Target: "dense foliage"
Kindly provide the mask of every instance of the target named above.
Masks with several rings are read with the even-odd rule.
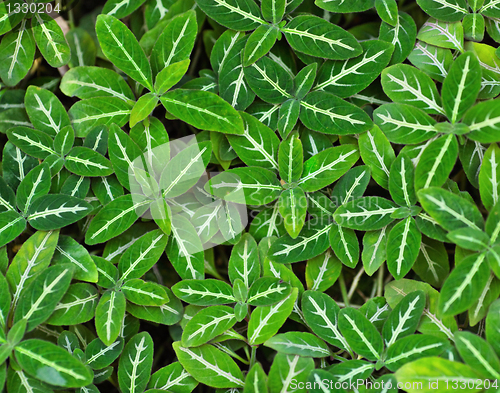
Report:
[[[0,188],[0,384],[9,393],[66,391],[139,393],[209,391],[244,393],[489,391],[500,393],[500,98],[500,0],[123,0],[41,3],[0,1],[0,147],[2,151]]]

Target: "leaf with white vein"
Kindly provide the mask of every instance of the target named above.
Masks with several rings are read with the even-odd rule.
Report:
[[[289,235],[285,235],[273,242],[271,247],[268,252],[267,256],[271,261],[279,263],[294,263],[312,258],[326,251],[329,246],[329,235],[332,224],[319,221],[313,222],[309,225],[305,225],[297,237],[293,238]]]
[[[269,277],[265,276],[256,280],[250,288],[248,292],[247,303],[252,306],[269,306],[279,302],[286,298],[290,293],[292,289],[291,285],[277,277]]]
[[[498,203],[500,192],[500,149],[496,143],[492,143],[486,152],[484,156],[479,174],[479,186],[481,199],[485,207],[490,210]]]
[[[121,288],[128,301],[138,305],[149,306],[160,306],[168,302],[168,296],[163,286],[154,282],[144,281],[140,279],[131,279],[124,282]]]
[[[381,358],[383,347],[383,342],[379,333],[373,324],[358,310],[351,308],[345,308],[340,311],[338,324],[341,332],[352,349],[358,354],[369,360],[375,361]]]
[[[459,56],[454,62],[450,69],[448,74],[444,80],[441,92],[444,109],[449,120],[454,123],[460,120],[468,109],[474,104],[481,88],[481,68],[478,60],[473,52],[468,52]]]
[[[435,18],[443,21],[452,22],[460,21],[464,16],[468,14],[468,5],[466,0],[417,0],[417,2],[422,9],[423,9],[425,13]]]
[[[119,19],[124,18],[129,15],[133,12],[144,3],[145,0],[108,0],[102,9],[102,13],[105,14],[112,15]]]
[[[61,228],[73,223],[83,218],[93,211],[93,207],[88,203],[81,199],[62,194],[50,194],[35,200],[31,205],[27,213],[27,220],[33,228],[40,230],[53,230]]]
[[[97,305],[99,295],[97,289],[93,285],[85,283],[78,283],[71,285],[61,300],[55,307],[54,312],[52,313],[47,321],[48,324],[57,326],[84,323],[90,321],[95,315],[95,309]]]
[[[336,95],[342,98],[348,97],[366,88],[380,73],[388,64],[391,58],[394,47],[390,42],[376,40],[365,41],[360,43],[363,49],[363,53],[357,57],[344,61],[328,61],[320,68],[314,88],[316,90],[322,90]]]
[[[63,127],[70,125],[70,120],[65,108],[56,96],[51,91],[34,86],[29,86],[26,92],[25,101],[26,110],[31,122],[37,130],[43,131],[53,137],[59,133]]]
[[[85,353],[87,360],[85,362],[95,370],[99,370],[109,366],[121,354],[124,346],[124,340],[120,338],[109,346],[105,345],[98,337],[88,344],[85,349]]]
[[[393,202],[380,197],[371,196],[361,198],[345,203],[337,209],[334,215],[334,219],[339,225],[358,230],[372,230],[381,229],[393,221],[391,215],[397,208]]]
[[[8,86],[15,86],[26,76],[33,63],[36,48],[34,38],[31,30],[27,28],[27,19],[23,19],[18,27],[14,31],[10,32],[4,36],[0,45],[0,76],[3,82]]]
[[[34,328],[47,320],[55,309],[57,304],[63,297],[65,293],[68,289],[72,278],[74,269],[72,265],[66,264],[53,266],[46,269],[41,273],[37,275],[30,285],[20,298],[14,313],[14,324],[22,319],[26,319],[27,323],[27,331],[33,330]]]
[[[24,152],[29,155],[43,160],[52,154],[57,154],[53,148],[53,141],[51,137],[45,133],[31,128],[21,126],[17,126],[9,129],[7,132],[7,136],[9,137],[9,141]]]
[[[417,38],[421,41],[437,47],[446,48],[457,50],[464,53],[464,33],[462,24],[459,22],[449,23],[431,18],[427,20],[419,31]]]
[[[199,383],[183,368],[181,364],[177,361],[166,366],[160,369],[152,375],[148,385],[148,389],[152,389],[167,390],[174,393],[190,393]]]
[[[391,25],[387,23],[383,22],[380,26],[379,39],[394,44],[394,50],[390,64],[397,64],[403,62],[411,52],[415,44],[417,33],[417,26],[412,16],[404,12],[400,11],[395,25]]]
[[[50,191],[51,183],[50,167],[45,163],[42,164],[31,170],[21,182],[17,189],[16,196],[17,206],[19,210],[26,214],[32,202],[36,199],[45,195]]]
[[[133,336],[126,345],[120,358],[117,373],[120,390],[124,393],[134,393],[143,392],[147,386],[148,381],[150,377],[153,361],[154,343],[148,332],[142,332]]]
[[[232,30],[243,31],[253,30],[266,23],[261,17],[260,9],[254,1],[240,0],[197,0],[196,3],[204,13],[218,23]]]
[[[349,33],[340,27],[329,22],[319,17],[311,15],[300,15],[292,19],[285,27],[281,29],[290,45],[295,50],[313,56],[321,57],[333,60],[343,60],[357,56],[362,53],[362,48],[353,35]]]
[[[289,317],[292,311],[298,295],[298,288],[293,288],[292,292],[288,297],[273,305],[267,306],[259,306],[255,308],[250,317],[248,324],[248,333],[247,331],[248,340],[251,345],[262,344],[270,338],[275,335]]]
[[[180,299],[190,304],[203,306],[216,305],[235,303],[236,301],[233,295],[232,287],[223,281],[212,279],[199,280],[185,279],[173,285],[172,289],[173,293]]]
[[[15,348],[15,352],[16,360],[25,372],[36,377],[40,380],[52,385],[70,388],[75,388],[85,386],[91,383],[93,379],[93,374],[91,370],[87,368],[78,360],[70,354],[64,349],[50,342],[38,339],[29,339],[21,342]],[[23,373],[24,379],[26,378]]]
[[[404,64],[398,64],[387,68],[382,73],[382,86],[384,91],[394,102],[401,103],[411,104],[416,107],[421,109],[430,114],[446,114],[441,106],[441,99],[437,91],[436,85],[428,75],[414,67]]]
[[[325,342],[309,332],[289,332],[282,334],[278,334],[267,340],[263,345],[273,349],[280,353],[283,353],[291,355],[298,355],[304,357],[322,358],[330,356],[330,351]]]
[[[417,41],[413,50],[408,57],[408,60],[415,66],[427,74],[436,81],[442,82],[447,75],[450,68],[453,62],[453,57],[451,50],[431,45],[421,41]]]
[[[122,329],[123,318],[125,317],[126,301],[125,296],[121,291],[109,290],[104,292],[100,299],[96,309],[95,320],[96,331],[99,338],[108,346],[115,342],[119,335]]]
[[[236,322],[235,312],[233,308],[226,306],[211,306],[201,310],[190,319],[184,328],[182,335],[182,345],[186,347],[196,347],[206,343],[212,339],[230,329]]]
[[[228,276],[232,283],[234,283],[236,279],[242,280],[246,287],[250,288],[255,281],[259,279],[261,270],[257,244],[254,238],[249,234],[245,232],[237,244],[235,244],[232,250],[228,264]]]
[[[371,169],[371,174],[373,178],[378,184],[387,189],[389,184],[390,168],[395,159],[395,153],[389,141],[377,125],[359,136],[359,145],[360,153],[364,163]]]
[[[341,135],[357,134],[372,128],[373,123],[368,115],[360,108],[330,93],[319,91],[313,91],[305,96],[304,100],[300,102],[301,108],[300,119],[305,126],[310,129],[321,133]]]
[[[39,13],[35,12],[34,16],[31,20],[31,24],[35,40],[38,48],[51,67],[57,68],[67,64],[70,59],[70,50],[61,28],[56,21],[47,13],[43,12]]]
[[[13,210],[5,211],[0,214],[0,247],[2,247],[10,242],[16,238],[25,230],[26,226],[26,222],[24,218],[17,212]]]
[[[96,31],[99,42],[105,56],[115,65],[133,79],[138,82],[151,91],[153,91],[152,74],[151,67],[147,58],[132,32],[118,19],[110,15],[102,14],[98,16],[96,23]]]
[[[112,70],[103,67],[81,66],[72,68],[65,73],[61,81],[60,88],[63,93],[71,97],[75,96],[81,99],[106,96],[119,98],[127,102],[135,101],[134,95],[131,89],[123,78],[117,73]]]
[[[65,165],[68,170],[80,176],[95,177],[99,176],[103,177],[111,175],[113,172],[113,168],[110,161],[97,152],[89,148],[81,146],[77,146],[72,149],[65,158]]]
[[[257,166],[275,171],[278,169],[277,154],[280,141],[274,132],[254,117],[244,112],[239,112],[244,122],[244,131],[243,135],[226,135],[228,140],[240,159],[248,166]]]
[[[464,362],[480,373],[484,378],[499,379],[500,377],[500,361],[492,346],[484,339],[474,333],[466,331],[459,331],[455,333],[455,341],[457,349]]]
[[[193,348],[186,348],[182,347],[180,342],[174,342],[172,345],[177,357],[182,365],[186,370],[190,374],[198,381],[212,387],[219,388],[235,388],[244,386],[244,377],[239,367],[230,356],[223,352],[208,344]]]
[[[306,389],[294,389],[294,382],[299,386],[304,386],[308,376],[314,368],[314,359],[302,357],[297,355],[288,355],[284,353],[278,353],[274,358],[269,372],[268,381],[269,391],[270,393],[289,392],[302,392]]]
[[[404,337],[413,335],[416,330],[426,302],[426,297],[423,291],[414,291],[405,296],[391,312],[384,325],[382,333],[384,341],[386,347],[390,347],[399,339]]]
[[[498,132],[500,125],[500,115],[498,115],[500,108],[500,100],[488,100],[479,103],[467,111],[463,119],[463,123],[467,124],[471,132],[467,136],[468,138],[481,143],[494,143],[498,141]]]

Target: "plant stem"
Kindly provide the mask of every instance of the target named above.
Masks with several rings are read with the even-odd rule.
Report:
[[[354,278],[348,294],[348,299],[351,300],[354,293],[355,292],[360,280],[360,279],[364,272],[364,268],[362,266],[361,268]]]
[[[256,361],[256,351],[258,346],[252,346],[251,349],[251,355],[249,368],[251,369],[252,368]]]
[[[378,273],[377,282],[377,297],[381,297],[383,293],[384,274],[384,264],[382,264],[379,269]]]
[[[343,272],[341,272],[339,277],[339,281],[341,289],[341,292],[344,303],[346,307],[349,307],[349,296],[348,298]]]

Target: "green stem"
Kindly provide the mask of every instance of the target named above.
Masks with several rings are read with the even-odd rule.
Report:
[[[384,274],[384,264],[382,264],[379,269],[378,273],[377,282],[377,297],[381,297],[383,293]]]
[[[341,272],[339,278],[340,288],[341,286],[341,292],[344,303],[346,307],[349,307],[349,299],[346,288],[343,272]]]
[[[249,368],[251,369],[256,362],[256,355],[257,347],[259,346],[252,346],[251,349],[251,355]]]

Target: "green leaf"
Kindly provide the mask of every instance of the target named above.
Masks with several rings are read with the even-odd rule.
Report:
[[[310,129],[321,133],[341,135],[357,134],[372,128],[373,124],[368,115],[360,108],[332,94],[320,91],[314,91],[306,95],[307,96],[300,102],[301,108],[300,119],[305,126]]]
[[[72,28],[65,34],[71,51],[71,57],[69,63],[69,67],[86,66],[93,66],[95,63],[97,51],[96,44],[89,32],[82,28],[78,27],[76,28]]]
[[[447,75],[450,68],[453,62],[453,58],[451,50],[442,48],[424,43],[425,42],[417,41],[413,50],[408,57],[411,63],[418,68],[423,71],[436,81],[442,82]]]
[[[135,101],[135,97],[130,88],[123,78],[118,74],[112,70],[106,68],[86,66],[84,67],[76,67],[71,69],[65,73],[61,81],[60,88],[63,93],[71,97],[75,96],[81,99],[106,96],[119,98],[126,102]]]
[[[117,375],[120,390],[125,393],[143,392],[147,386],[151,372],[153,360],[153,341],[148,332],[142,332],[133,336],[126,345],[120,358]]]
[[[251,89],[263,100],[269,103],[278,104],[282,103],[288,99],[293,98],[293,80],[291,76],[282,65],[274,61],[269,57],[266,56],[249,66],[244,68],[244,75]]]
[[[399,11],[397,21],[394,26],[384,22],[380,26],[379,39],[394,44],[394,49],[390,64],[397,64],[403,62],[413,50],[417,35],[417,27],[413,17],[406,13]]]
[[[96,331],[99,338],[108,346],[115,342],[121,332],[123,319],[125,315],[126,303],[125,295],[121,292],[113,290],[108,290],[102,294],[96,309],[95,320]]]
[[[62,156],[64,156],[69,153],[70,150],[73,146],[75,139],[74,131],[71,125],[68,125],[61,129],[59,133],[55,136],[54,141],[54,150]]]
[[[149,116],[157,106],[159,100],[155,93],[148,93],[142,96],[141,96],[132,109],[130,116],[130,126],[132,127]]]
[[[413,335],[416,330],[425,306],[426,301],[426,297],[423,291],[415,291],[405,296],[391,312],[385,323],[382,331],[384,342],[386,347],[390,347],[396,343],[398,339]]]
[[[455,341],[457,349],[465,363],[476,370],[480,370],[479,373],[485,378],[497,379],[500,378],[500,374],[498,371],[500,368],[500,362],[491,345],[484,339],[470,332],[464,331],[455,332]]]
[[[64,349],[56,345],[46,341],[38,339],[30,339],[21,342],[14,348],[16,359],[20,366],[29,374],[44,382],[57,386],[68,388],[75,388],[85,386],[91,383],[93,378],[93,374],[90,369],[86,368],[83,364]]]
[[[226,354],[208,344],[193,348],[185,348],[181,346],[180,342],[174,342],[173,345],[174,350],[180,362],[187,371],[190,374],[198,381],[212,387],[223,388],[243,387],[244,383],[244,378],[237,364]]]
[[[307,381],[307,377],[314,368],[314,360],[311,358],[304,358],[297,355],[290,355],[279,353],[274,357],[269,374],[269,379],[268,384],[270,393],[284,392],[287,391],[304,392],[306,389],[293,389],[293,385],[297,384],[296,387],[302,386]]]
[[[62,298],[68,289],[73,275],[74,268],[67,263],[47,268],[43,272],[36,276],[30,285],[20,298],[15,311],[14,318],[14,323],[22,319],[27,319],[27,331],[33,330],[34,328],[47,320],[55,309],[56,305]]]
[[[398,382],[409,387],[405,390],[410,393],[428,393],[438,391],[452,391],[452,385],[450,381],[455,381],[466,384],[469,383],[473,387],[467,389],[472,393],[482,391],[482,386],[476,389],[474,384],[479,376],[473,369],[462,363],[451,361],[443,358],[433,357],[426,357],[406,364],[399,368],[395,374]]]
[[[151,53],[151,64],[155,75],[166,67],[178,62],[189,59],[196,37],[198,29],[196,19],[196,14],[192,9],[173,18],[167,25],[157,40]]]
[[[395,159],[394,151],[389,141],[377,126],[360,135],[359,142],[360,153],[364,162],[371,170],[371,174],[373,178],[378,184],[387,189],[389,186],[389,170]]]
[[[7,86],[15,86],[26,76],[33,63],[36,48],[34,38],[31,30],[27,28],[27,19],[23,19],[18,28],[10,32],[4,36],[0,45],[0,77]]]
[[[429,335],[411,335],[396,341],[387,351],[387,358],[384,363],[385,367],[392,371],[396,371],[405,364],[421,358],[433,356],[439,356],[444,351],[450,347],[449,342],[445,339]]]
[[[404,64],[398,64],[387,68],[382,73],[382,86],[385,93],[396,103],[406,103],[411,102],[413,106],[423,110],[427,113],[432,114],[446,114],[441,106],[441,100],[435,84],[427,74],[411,66]]]
[[[466,0],[417,0],[417,2],[424,12],[433,17],[439,20],[449,22],[453,22],[460,21],[468,12],[468,8]]]
[[[490,210],[498,203],[500,191],[500,166],[498,160],[500,160],[500,149],[496,143],[492,143],[487,150],[483,158],[479,174],[479,186],[481,199],[485,207]]]
[[[105,56],[115,65],[136,81],[151,91],[153,91],[153,87],[151,67],[147,58],[133,34],[123,23],[113,16],[102,14],[98,16],[96,23],[96,31],[99,42]]]
[[[246,31],[253,30],[266,23],[261,19],[259,7],[255,3],[254,1],[244,0],[197,0],[196,2],[200,9],[209,17],[213,19],[218,23],[230,29],[240,31]]]
[[[139,237],[123,254],[118,264],[118,269],[120,276],[122,282],[129,279],[139,278],[148,272],[159,259],[165,249],[168,239],[168,238],[161,230],[153,230]]]
[[[393,221],[391,214],[397,209],[394,203],[384,198],[374,196],[359,198],[345,203],[337,209],[334,215],[334,219],[339,225],[358,230],[376,230],[384,227]]]
[[[499,18],[500,16],[500,11],[498,6],[498,2],[494,0],[485,0],[484,4],[480,9],[481,14],[482,14],[487,17],[494,18]]]
[[[444,21],[440,21],[433,18],[430,18],[422,27],[419,31],[417,38],[426,43],[438,47],[458,50],[463,53],[464,51],[464,36],[463,27],[460,22],[448,23]]]
[[[450,270],[448,259],[448,255],[443,243],[423,236],[418,257],[414,264],[413,269],[424,281],[438,288],[441,287]]]
[[[355,232],[351,229],[342,227],[338,225],[334,224],[330,232],[329,238],[332,249],[339,260],[348,267],[355,268],[359,260],[359,244]]]
[[[482,143],[493,143],[497,142],[497,128],[500,121],[500,116],[495,116],[499,108],[500,101],[496,100],[486,100],[474,106],[469,110],[466,113],[463,119],[463,123],[467,124],[471,132],[466,136],[473,140]]]
[[[278,334],[272,337],[265,342],[264,345],[273,349],[280,353],[292,355],[297,355],[304,357],[322,358],[330,355],[330,351],[325,342],[314,335],[306,332],[290,332],[282,334]]]
[[[85,354],[87,359],[85,362],[95,370],[99,370],[107,367],[114,362],[122,352],[124,345],[124,340],[120,338],[109,346],[106,346],[98,337],[88,344],[85,350]]]
[[[243,55],[243,66],[246,67],[252,64],[263,56],[267,54],[274,45],[280,33],[276,27],[267,25],[261,25],[251,34],[246,43]]]
[[[243,121],[238,113],[225,101],[216,95],[208,92],[177,89],[166,93],[161,98],[162,103],[168,111],[178,118],[197,128],[205,130],[221,132],[240,135],[244,133]]]
[[[50,167],[44,163],[31,170],[21,182],[16,193],[16,199],[19,210],[26,214],[30,207],[33,201],[49,193],[51,185]]]
[[[108,0],[104,6],[102,10],[102,14],[112,15],[119,19],[121,19],[129,15],[144,3],[145,0],[128,0],[124,1],[116,0]]]
[[[456,315],[470,308],[478,299],[489,278],[489,266],[487,262],[485,253],[478,254],[476,253],[467,257],[457,266],[452,271],[444,283],[439,298],[439,311],[441,315],[446,316]]]
[[[302,300],[302,310],[305,320],[314,333],[330,344],[342,349],[351,352],[350,347],[346,340],[339,330],[338,321],[340,308],[331,297],[325,294],[309,290],[303,293]]]
[[[434,187],[430,187],[417,192],[421,204],[425,211],[429,213],[434,220],[445,229],[449,231],[461,228],[469,227],[475,229],[480,229],[484,226],[482,216],[478,209],[474,204],[467,200],[446,190]]]
[[[131,279],[126,281],[125,281],[121,288],[127,299],[129,301],[135,304],[146,306],[160,306],[169,301],[168,296],[164,288],[160,285],[153,282],[148,282],[138,279]]]
[[[386,259],[387,257],[386,247],[387,243],[387,228],[383,227],[382,229],[374,231],[366,231],[363,237],[363,248],[361,256],[365,272],[370,276],[374,274]]]
[[[326,61],[320,69],[318,75],[314,89],[328,92],[336,95],[342,98],[349,97],[361,91],[370,85],[388,64],[391,58],[394,47],[390,42],[375,40],[365,41],[360,43],[363,50],[363,53],[356,57],[345,61]]]
[[[245,203],[251,205],[264,205],[272,202],[277,199],[281,192],[282,188],[275,174],[266,169],[258,167],[243,167],[227,170],[214,177],[206,184],[205,189],[208,192],[227,201],[238,203]]]
[[[166,252],[176,272],[184,279],[203,279],[204,275],[204,263],[203,246],[196,230],[191,222],[185,217],[176,214],[172,219],[172,235],[166,248]]]
[[[60,132],[63,127],[70,125],[70,121],[65,108],[56,96],[48,90],[33,86],[29,86],[26,92],[25,99],[26,109],[31,122],[35,128],[52,136],[56,136]]]
[[[311,56],[321,57],[333,60],[343,60],[357,56],[362,53],[362,48],[353,35],[349,33],[340,27],[329,22],[319,17],[311,15],[300,15],[292,19],[285,27],[281,29],[290,45],[293,49]]]
[[[245,232],[237,244],[235,244],[231,252],[231,255],[228,264],[228,275],[233,285],[237,279],[241,279],[246,288],[251,288],[255,281],[259,279],[261,270],[257,246],[257,244],[253,237],[249,234]]]
[[[88,322],[95,316],[95,310],[98,300],[98,293],[96,288],[90,284],[82,283],[75,283],[77,284],[70,285],[68,290],[59,303],[55,307],[53,312],[47,321],[48,324],[58,326],[65,325],[69,325]]]
[[[377,13],[382,20],[386,23],[392,26],[396,26],[398,22],[398,8],[397,4],[395,0],[390,0],[386,1],[382,0],[376,0],[375,5]]]
[[[278,24],[282,19],[284,15],[287,4],[286,0],[264,0],[261,5],[261,9],[263,17],[269,22],[274,24]]]
[[[299,180],[303,171],[303,153],[302,144],[297,133],[291,133],[280,145],[278,155],[280,176],[285,183],[291,183]]]
[[[273,131],[259,121],[254,117],[244,112],[239,112],[244,122],[244,132],[242,136],[239,136],[227,134],[227,138],[234,150],[242,161],[249,166],[257,166],[272,170],[278,170],[278,163],[276,159],[276,155],[279,145],[279,139]]]
[[[93,208],[90,204],[81,199],[62,194],[50,194],[33,201],[27,213],[27,220],[33,228],[40,230],[53,230],[61,228],[71,224],[83,218],[92,212]]]
[[[488,246],[490,238],[485,232],[467,227],[452,231],[447,234],[447,238],[459,246],[468,250],[479,251],[485,250]]]
[[[271,261],[281,263],[292,263],[309,259],[314,257],[326,251],[329,245],[329,234],[332,224],[325,224],[321,222],[307,223],[296,238],[292,238],[290,235],[286,235],[273,242],[267,256]]]
[[[188,372],[187,373],[179,362],[174,362],[160,369],[152,375],[148,385],[148,389],[168,390],[175,393],[191,393],[196,387],[198,383]]]
[[[182,345],[186,347],[197,347],[208,342],[212,339],[228,330],[236,323],[236,319],[234,311],[231,307],[225,306],[211,306],[201,310],[190,319],[184,328],[182,335]]]
[[[162,69],[157,75],[155,79],[154,89],[157,94],[161,95],[167,92],[171,88],[179,82],[186,73],[188,69],[190,63],[190,59],[186,59],[171,64]]]
[[[270,338],[275,335],[290,315],[298,295],[298,289],[294,288],[289,296],[283,300],[271,306],[260,306],[255,308],[250,317],[248,324],[248,333],[247,331],[248,340],[251,345],[262,344]]]
[[[234,298],[232,289],[230,285],[222,281],[213,279],[197,280],[184,279],[173,286],[172,289],[173,293],[180,299],[190,304],[205,306],[225,304],[235,303],[236,299]]]
[[[137,318],[159,324],[168,325],[173,325],[179,322],[182,318],[183,308],[181,302],[170,293],[167,291],[169,302],[158,307],[150,306],[142,306],[131,303],[127,303],[127,312]]]
[[[8,130],[7,135],[11,143],[12,143],[24,152],[29,155],[43,160],[52,154],[56,154],[53,148],[53,141],[50,136],[43,132],[26,127],[18,126],[20,127],[14,127]]]
[[[339,328],[345,339],[356,353],[366,358],[366,359],[374,361],[379,360],[383,349],[383,342],[379,333],[373,324],[358,310],[351,308],[345,308],[340,310],[338,322]]]
[[[283,191],[280,195],[278,202],[280,213],[284,220],[284,224],[285,228],[292,239],[297,238],[304,225],[307,212],[307,198],[305,193],[300,186]]]
[[[443,106],[447,116],[452,123],[460,120],[468,109],[475,103],[478,94],[481,88],[481,68],[475,54],[468,52],[463,54],[456,59],[451,67],[447,76],[444,81],[441,93],[443,100]]]
[[[99,153],[86,147],[79,146],[72,149],[65,158],[65,165],[68,170],[80,176],[99,176],[103,177],[111,175],[113,173],[113,169],[111,163]]]
[[[317,0],[316,3],[319,7],[329,12],[344,13],[362,12],[368,10],[374,6],[375,2],[374,0],[354,0],[347,2],[342,2],[323,0]]]
[[[34,16],[31,20],[31,24],[35,40],[38,48],[49,65],[55,68],[60,67],[68,63],[70,59],[70,49],[67,43],[62,30],[56,21],[45,12],[39,13],[35,12]]]
[[[256,280],[252,285],[249,290],[247,298],[247,303],[252,306],[269,306],[277,303],[285,299],[290,294],[292,287],[286,282],[276,277],[263,277]]]
[[[359,158],[358,151],[354,145],[345,145],[327,149],[315,155],[305,162],[301,178],[297,183],[304,191],[309,192],[320,190],[338,179],[350,169]]]
[[[264,371],[261,364],[257,362],[250,369],[246,376],[245,380],[244,393],[263,393],[268,392],[268,386],[267,388],[268,383],[267,376]]]
[[[86,137],[89,131],[95,127],[103,125],[108,126],[115,124],[120,128],[127,123],[132,108],[130,104],[117,97],[94,97],[76,102],[70,109],[68,113],[71,119],[77,137]]]
[[[411,160],[406,154],[400,154],[393,162],[390,168],[389,185],[389,190],[394,201],[400,205],[410,207],[416,204],[417,200],[414,184],[415,180],[415,169]]]
[[[375,110],[373,115],[375,124],[377,124],[384,133],[390,142],[401,144],[415,144],[423,142],[429,139],[437,134],[437,130],[434,128],[435,120],[423,111],[409,105],[391,103],[393,104],[385,104],[379,107]]]

